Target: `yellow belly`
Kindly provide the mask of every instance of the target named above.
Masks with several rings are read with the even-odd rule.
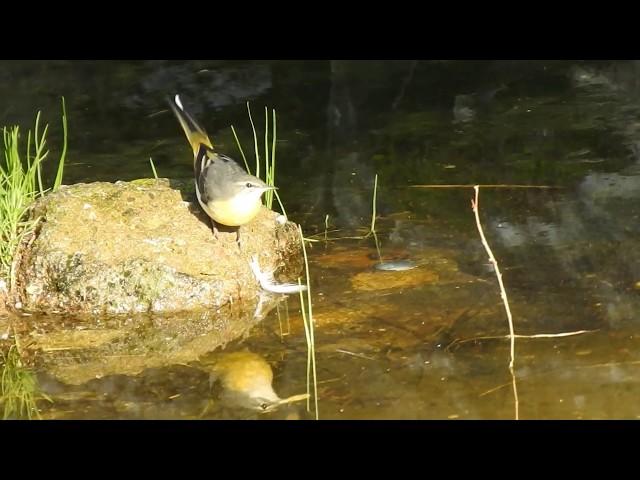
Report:
[[[208,215],[216,222],[228,226],[239,226],[247,223],[255,217],[261,208],[261,200],[253,198],[235,198],[237,199],[222,201],[213,201],[203,206]]]

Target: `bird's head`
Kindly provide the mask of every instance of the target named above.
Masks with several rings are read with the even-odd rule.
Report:
[[[269,383],[260,386],[254,385],[254,389],[242,391],[225,391],[224,396],[226,403],[239,407],[245,408],[256,411],[260,413],[267,413],[276,409],[282,402],[282,401],[274,391]]]
[[[248,175],[241,179],[237,180],[234,184],[236,195],[247,201],[255,200],[253,201],[259,200],[264,192],[277,189],[277,187],[267,185],[264,181],[253,176]]]

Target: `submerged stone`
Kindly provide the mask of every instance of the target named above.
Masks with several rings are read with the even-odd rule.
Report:
[[[375,265],[375,269],[383,271],[403,271],[410,270],[419,266],[414,262],[410,260],[396,260],[398,261],[381,262]]]
[[[352,277],[351,282],[353,289],[361,291],[376,291],[412,287],[418,287],[422,285],[435,283],[439,281],[440,277],[437,271],[431,270],[425,268],[406,271],[386,271],[382,274],[375,272],[362,272]]]
[[[152,179],[129,182],[79,184],[63,187],[39,200],[33,208],[32,217],[40,219],[35,234],[18,252],[17,282],[15,295],[27,310],[48,312],[97,313],[170,312],[217,308],[229,303],[255,299],[262,289],[250,268],[249,261],[255,255],[264,271],[280,268],[291,278],[302,270],[300,241],[295,223],[277,221],[279,215],[265,208],[248,224],[240,228],[240,247],[236,241],[236,231],[220,231],[217,240],[213,235],[210,222],[195,200],[190,183]]]

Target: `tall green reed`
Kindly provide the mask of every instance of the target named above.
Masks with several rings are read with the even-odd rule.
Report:
[[[264,151],[262,155],[264,162],[264,181],[270,186],[275,186],[275,179],[277,128],[276,113],[275,108],[271,110],[272,123],[271,146],[269,143],[269,132],[270,128],[269,119],[269,109],[265,107]],[[258,135],[248,101],[247,104],[247,109],[253,135],[254,143],[255,165],[255,172],[251,171],[245,154],[237,135],[235,128],[231,126],[232,132],[246,168],[248,172],[260,178],[260,167],[261,163],[260,142],[258,139]],[[271,190],[265,193],[265,206],[272,210],[273,198],[275,197],[283,214],[287,217],[283,204],[277,191]]]

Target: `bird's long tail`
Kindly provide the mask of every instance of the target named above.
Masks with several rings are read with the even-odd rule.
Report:
[[[212,149],[213,149],[213,145],[204,129],[202,128],[184,108],[180,99],[179,95],[175,95],[175,99],[169,97],[167,100],[170,106],[177,118],[196,156],[202,144]]]

